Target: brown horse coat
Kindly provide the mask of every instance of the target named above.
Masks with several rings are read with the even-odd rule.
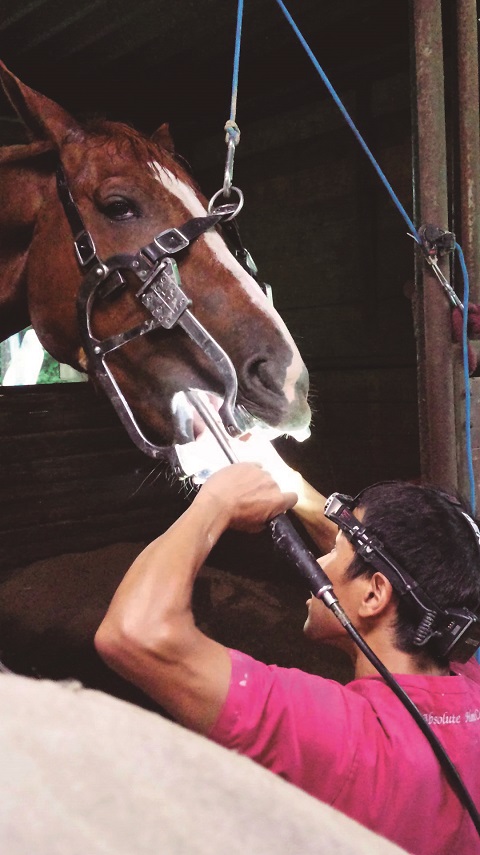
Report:
[[[0,850],[7,855],[169,855],[295,855],[400,855],[402,850],[248,760],[222,748],[158,716],[98,692],[82,689],[79,684],[63,685],[3,674],[0,678],[0,782]]]

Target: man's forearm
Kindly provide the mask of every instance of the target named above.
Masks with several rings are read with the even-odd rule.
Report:
[[[191,506],[170,529],[146,548],[127,571],[95,636],[95,647],[108,665],[135,684],[166,709],[180,722],[205,734],[215,721],[227,695],[231,671],[231,659],[227,649],[203,633],[195,624],[191,607],[192,590],[196,575],[221,534],[229,527],[251,532],[260,531],[271,517],[292,507],[297,498],[295,493],[283,493],[267,473],[254,464],[237,464],[213,474],[201,489]]]
[[[324,516],[324,510],[326,498],[301,477],[300,473],[295,473],[297,477],[294,486],[299,498],[293,510],[313,540],[323,552],[328,552],[333,546],[338,528]]]
[[[110,646],[112,655],[134,645],[142,646],[155,652],[159,657],[172,655],[177,631],[180,642],[189,624],[193,624],[191,613],[191,597],[194,580],[210,551],[228,525],[228,521],[220,507],[199,501],[198,496],[196,502],[162,535],[146,547],[131,566],[118,588],[97,635],[97,646],[101,644],[103,657],[108,658]]]
[[[324,517],[324,511],[326,498],[306,481],[299,472],[286,463],[276,449],[273,443],[264,440],[259,442],[251,438],[238,446],[246,459],[258,460],[259,464],[270,473],[282,490],[295,491],[298,497],[297,503],[293,506],[293,510],[313,540],[319,547],[322,552],[329,552],[333,546],[338,528]]]

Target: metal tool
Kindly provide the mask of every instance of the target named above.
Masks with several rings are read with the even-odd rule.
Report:
[[[339,604],[330,581],[296,530],[287,514],[280,514],[271,519],[268,524],[271,531],[273,542],[278,550],[308,582],[310,589],[314,596],[322,600],[326,606],[332,610],[344,626],[348,619]],[[197,411],[225,454],[230,463],[238,463],[239,459],[232,447],[230,439],[218,418],[216,412],[212,410],[206,401],[194,390],[190,390],[185,394]]]

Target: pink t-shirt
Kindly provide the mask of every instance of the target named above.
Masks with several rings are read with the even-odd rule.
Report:
[[[232,672],[228,696],[217,720],[209,735],[215,741],[253,759],[265,767],[416,855],[477,855],[480,851],[480,840],[470,817],[449,785],[428,742],[408,712],[380,677],[373,676],[355,680],[345,685],[297,670],[265,665],[240,652],[231,650]],[[480,807],[480,665],[472,658],[466,665],[452,666],[456,675],[447,677],[398,675],[398,681],[431,725],[455,764],[477,806]]]

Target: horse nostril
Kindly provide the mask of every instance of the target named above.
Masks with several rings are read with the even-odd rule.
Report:
[[[306,397],[308,396],[309,388],[309,373],[305,365],[296,384],[297,391]]]
[[[306,396],[308,388],[308,373],[302,363],[293,365],[272,357],[264,352],[262,357],[257,356],[249,361],[239,373],[239,389],[249,412],[271,427],[282,432],[298,432],[307,428],[311,415]]]
[[[264,388],[273,392],[278,392],[282,387],[284,378],[281,375],[281,370],[274,360],[264,359],[254,359],[246,367],[246,375],[250,381],[259,382]]]

